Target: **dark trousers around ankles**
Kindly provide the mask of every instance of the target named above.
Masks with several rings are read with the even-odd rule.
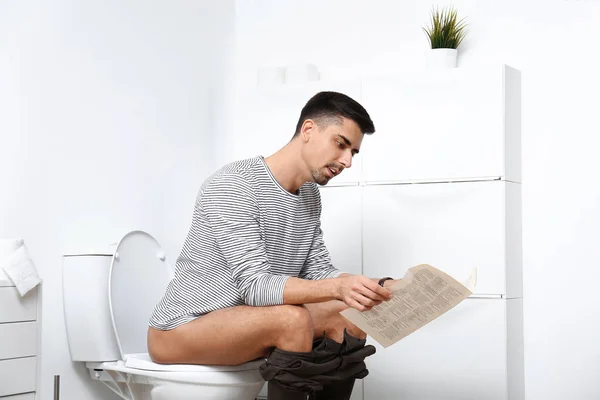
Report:
[[[311,352],[289,352],[275,348],[260,369],[261,376],[268,382],[268,400],[304,400],[308,399],[323,400],[345,400],[350,398],[354,384],[355,379],[361,379],[369,375],[364,359],[375,353],[375,349],[372,345],[365,346],[366,341],[352,336],[345,331],[342,344],[325,337],[315,342]]]

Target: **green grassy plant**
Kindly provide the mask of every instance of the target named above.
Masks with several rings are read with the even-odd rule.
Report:
[[[465,19],[458,20],[457,12],[452,6],[441,10],[437,9],[432,10],[431,17],[431,26],[423,29],[427,35],[432,49],[441,48],[447,48],[456,49],[462,42],[466,34],[466,25]]]

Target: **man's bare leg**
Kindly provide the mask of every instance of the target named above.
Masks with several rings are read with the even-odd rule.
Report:
[[[294,305],[281,305],[283,306],[262,307],[240,306],[213,311],[195,320],[168,331],[162,331],[149,328],[148,345],[150,355],[156,363],[174,363],[228,365],[237,365],[261,357],[265,357],[274,346],[285,350],[302,352],[311,350],[313,334],[311,318],[306,308]]]
[[[348,327],[348,332],[354,336],[364,338],[365,334],[338,313],[347,307],[342,301],[334,301],[310,304],[303,306],[288,305],[265,307],[240,306],[214,311],[193,321],[168,331],[160,331],[149,327],[148,346],[150,355],[155,362],[160,363],[235,365],[266,356],[273,347],[288,351],[307,352],[312,351],[312,341],[326,332],[327,336],[336,341],[342,342],[344,329]]]
[[[324,331],[328,338],[341,343],[343,339],[344,330],[346,329],[350,335],[363,339],[366,338],[366,334],[361,330],[341,315],[340,312],[348,308],[344,302],[336,300],[320,303],[306,304],[305,306],[309,311],[313,325],[314,334],[314,338],[322,338]]]

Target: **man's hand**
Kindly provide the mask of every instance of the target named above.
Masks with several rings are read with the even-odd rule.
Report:
[[[391,294],[389,290],[380,286],[371,279],[361,275],[347,275],[336,278],[337,288],[336,286],[337,299],[341,300],[350,307],[354,308],[362,312],[370,309],[374,306],[379,304],[383,301],[387,301],[391,298]]]

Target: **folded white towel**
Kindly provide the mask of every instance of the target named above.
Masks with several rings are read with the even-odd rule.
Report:
[[[23,296],[40,283],[41,281],[34,264],[22,240],[20,246],[9,255],[7,257],[6,250],[3,258],[0,258],[0,269],[3,269],[15,285],[21,296]]]
[[[6,273],[4,272],[2,263],[8,258],[12,256],[15,251],[24,244],[23,239],[0,239],[0,280],[8,280],[10,279]]]

